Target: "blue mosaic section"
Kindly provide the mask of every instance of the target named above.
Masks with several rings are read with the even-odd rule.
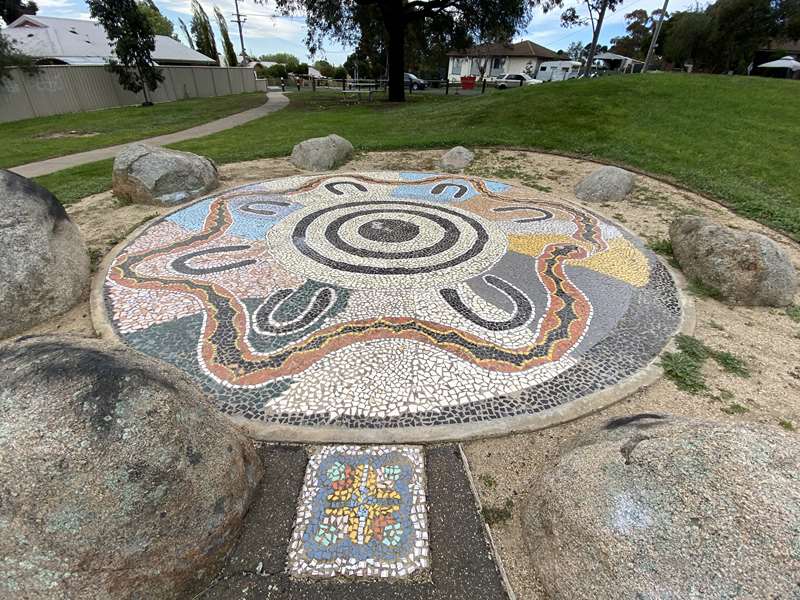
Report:
[[[337,557],[354,558],[358,560],[376,559],[392,560],[413,550],[413,526],[410,518],[411,506],[409,483],[414,474],[411,466],[401,455],[393,454],[375,457],[365,453],[357,457],[338,455],[329,456],[320,464],[320,486],[312,501],[312,520],[303,538],[308,558],[327,561]],[[349,537],[355,533],[366,537],[369,541],[355,542]]]
[[[287,201],[284,197],[267,194],[256,194],[231,199],[228,204],[234,221],[226,232],[230,235],[253,240],[262,240],[270,228],[288,215],[301,207],[301,205]],[[201,231],[208,216],[210,206],[215,198],[210,198],[189,206],[168,216],[165,220],[173,222],[190,231]]]
[[[402,185],[395,188],[392,192],[393,197],[445,203],[452,202],[463,202],[481,194],[470,182],[463,178],[454,177],[449,179],[439,180],[428,185]],[[400,174],[401,179],[409,181],[418,181],[431,177],[431,174],[411,172],[405,172]],[[507,185],[496,181],[485,180],[484,183],[491,192],[503,192],[511,187]]]

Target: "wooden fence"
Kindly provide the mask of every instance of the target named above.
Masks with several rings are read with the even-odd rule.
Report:
[[[103,66],[43,66],[38,74],[28,75],[18,69],[10,69],[11,77],[0,84],[0,123],[29,118],[138,104],[143,100],[142,94],[133,94],[123,89],[119,84],[116,77]],[[187,98],[220,96],[257,91],[253,69],[237,67],[166,66],[161,68],[165,79],[151,95],[153,102],[167,102]]]

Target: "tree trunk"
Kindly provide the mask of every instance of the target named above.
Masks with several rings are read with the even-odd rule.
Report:
[[[403,102],[405,98],[404,63],[404,48],[406,21],[403,6],[403,0],[391,0],[380,3],[384,24],[388,33],[388,58],[389,100],[395,102]]]
[[[148,96],[147,84],[146,83],[142,73],[141,69],[137,64],[137,69],[139,76],[140,82],[142,86],[142,90],[144,97],[144,101],[142,106],[151,106],[152,104]]]
[[[592,66],[600,33],[603,23],[605,13],[607,8],[608,0],[604,0],[601,6],[601,8],[596,25],[594,30],[593,37],[584,73],[586,77],[590,76]]]

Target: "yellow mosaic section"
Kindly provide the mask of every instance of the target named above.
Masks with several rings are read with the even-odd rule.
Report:
[[[620,280],[636,287],[642,287],[648,283],[650,272],[647,258],[630,242],[626,238],[618,237],[608,241],[608,250],[593,255],[584,259],[565,261],[569,264],[584,267]],[[568,243],[582,246],[591,252],[592,248],[590,244],[576,240],[570,236],[558,234],[532,234],[528,235],[508,235],[509,250],[519,253],[532,256],[538,256],[547,245],[555,243]]]

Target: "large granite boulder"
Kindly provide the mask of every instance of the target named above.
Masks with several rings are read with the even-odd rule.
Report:
[[[786,306],[792,303],[797,289],[797,274],[786,253],[774,242],[765,236],[758,233],[738,230],[719,225],[708,219],[696,216],[685,216],[677,219],[671,224],[669,232],[674,255],[684,273],[691,279],[696,280],[719,293],[722,299],[734,304],[774,306]]]
[[[137,203],[154,204],[170,206],[184,202],[204,194],[216,188],[219,183],[217,167],[210,159],[188,152],[182,152],[144,143],[134,143],[125,147],[115,158],[113,168],[113,192],[117,197]]]
[[[175,368],[125,349],[105,349],[100,341],[75,337],[26,337],[0,346],[0,482],[0,598],[140,599],[167,599],[179,597],[187,588],[213,576],[237,536],[254,489],[261,476],[261,465],[250,442],[223,419],[202,393]]]
[[[543,469],[541,477],[531,484],[529,501],[522,515],[532,565],[551,599],[683,598],[795,598],[800,578],[800,437],[773,426],[677,418],[664,415],[644,414],[610,420],[604,427],[565,446],[554,463]]]
[[[71,222],[63,207],[52,193],[36,183],[9,171],[0,170],[0,305],[4,309],[0,323],[0,338],[9,337],[68,310],[78,301],[89,283],[90,260],[78,227]]]
[[[440,166],[443,171],[454,173],[461,172],[473,162],[474,158],[474,153],[462,146],[457,146],[445,153],[440,160]]]
[[[582,201],[596,203],[619,201],[624,199],[634,188],[635,180],[635,174],[614,166],[605,166],[596,170],[577,184],[575,190],[576,197]]]
[[[354,149],[351,143],[344,138],[335,134],[324,137],[314,138],[303,141],[294,146],[290,160],[298,168],[311,171],[324,171],[333,169],[349,160],[353,153]]]

